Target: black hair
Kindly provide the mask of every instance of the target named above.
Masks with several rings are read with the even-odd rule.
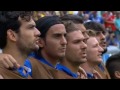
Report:
[[[41,18],[36,21],[36,25],[37,29],[41,32],[41,36],[39,37],[45,38],[46,36],[46,34],[50,27],[56,24],[63,24],[61,20],[58,16],[46,16],[42,18]]]
[[[87,29],[91,29],[98,32],[102,32],[104,35],[105,31],[105,28],[102,26],[103,25],[97,22],[91,21],[89,22],[84,23],[85,28]]]
[[[0,48],[2,49],[6,46],[7,42],[7,30],[10,29],[16,32],[16,33],[20,31],[19,30],[21,24],[19,20],[19,17],[23,20],[29,21],[32,16],[32,12],[30,11],[1,11],[0,14]]]
[[[76,24],[83,24],[83,20],[80,16],[76,15],[66,15],[59,17],[63,20],[61,21],[71,21]]]
[[[108,58],[107,62],[106,63],[106,67],[110,75],[111,79],[115,79],[114,71],[115,72],[116,71],[120,71],[120,52],[116,54],[115,54]]]

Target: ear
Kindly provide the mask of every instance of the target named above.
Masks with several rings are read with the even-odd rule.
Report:
[[[45,46],[45,40],[42,38],[40,38],[39,41],[39,47],[42,48]]]
[[[115,71],[115,73],[114,74],[117,79],[120,79],[120,72],[119,71]]]
[[[7,29],[7,37],[12,41],[16,41],[17,40],[17,36],[15,32],[13,30],[9,29],[8,31]]]

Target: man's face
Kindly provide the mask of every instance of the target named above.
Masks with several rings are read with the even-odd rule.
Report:
[[[51,26],[46,34],[46,36],[44,40],[42,51],[45,53],[46,53],[47,56],[54,58],[60,58],[65,56],[66,46],[67,42],[66,39],[65,35],[66,37],[66,30],[64,25],[62,24],[58,24]]]
[[[87,41],[87,60],[92,63],[97,64],[98,64],[102,62],[102,58],[101,55],[103,51],[102,46],[101,48],[96,38],[94,37],[90,37]]]
[[[77,29],[78,27],[84,36],[85,38],[85,40],[86,42],[89,37],[89,34],[88,36],[87,31],[84,25],[82,24],[75,24],[77,27]]]
[[[67,44],[66,55],[66,59],[69,60],[69,61],[74,63],[75,64],[79,64],[83,63],[87,61],[86,56],[86,50],[87,46],[84,42],[85,39],[83,35],[79,29],[78,31],[74,31],[69,33],[67,33],[66,38],[68,43]]]
[[[39,49],[38,42],[40,34],[41,34],[36,27],[36,25],[32,18],[31,19],[31,20],[27,22],[28,21],[22,20],[20,19],[21,24],[20,29],[20,31],[17,35],[17,45],[20,50],[28,52],[34,51]]]
[[[101,47],[105,50],[106,48],[106,40],[105,35],[101,32],[96,32],[96,37]]]

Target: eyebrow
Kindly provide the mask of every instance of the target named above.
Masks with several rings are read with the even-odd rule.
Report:
[[[52,34],[68,34],[65,32],[66,33],[61,32],[63,33],[59,32],[56,32]]]

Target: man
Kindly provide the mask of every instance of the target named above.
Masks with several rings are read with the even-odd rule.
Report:
[[[105,53],[107,49],[106,46],[107,48],[106,43],[105,32],[105,28],[99,23],[91,21],[92,22],[88,22],[84,24],[84,25],[86,29],[91,29],[95,31],[96,33],[96,37],[100,45],[104,50]]]
[[[81,17],[77,15],[66,15],[62,17],[61,18],[63,22],[71,21],[75,24],[78,29],[79,27],[80,32],[81,31],[85,38],[85,42],[89,37],[86,31],[87,31],[84,25],[84,23],[82,19],[83,18],[79,18]]]
[[[35,27],[36,25],[32,18],[32,12],[22,11],[2,11],[0,14],[0,47],[2,50],[2,51],[4,54],[9,56],[9,60],[8,61],[11,65],[10,61],[12,58],[15,62],[16,59],[20,66],[17,70],[17,68],[9,69],[4,68],[3,64],[1,62],[0,65],[0,74],[2,78],[7,79],[15,79],[30,78],[28,72],[29,74],[29,68],[28,68],[24,66],[24,62],[28,56],[32,51],[35,51],[39,49],[39,46],[37,44],[39,39],[40,33],[36,27]],[[6,63],[5,65],[8,67],[9,67]],[[14,60],[13,58],[14,56]]]
[[[95,31],[96,34],[96,37],[101,47],[105,50],[101,53],[104,54],[107,51],[107,46],[106,46],[106,39],[104,34],[105,34],[105,28],[100,23],[97,23],[97,22],[88,22],[84,24],[86,28],[86,29],[91,29]],[[105,79],[110,79],[110,76],[109,75],[107,69],[105,67],[104,63],[103,62],[102,63],[98,64],[98,67],[96,67],[96,69],[99,73],[101,73]],[[104,56],[104,55],[103,55]]]
[[[118,54],[113,55],[110,57],[109,58],[106,63],[106,67],[110,75],[111,79],[120,79],[120,53],[116,53]]]
[[[60,18],[55,16],[46,16],[46,17],[39,19],[36,23],[37,27],[41,32],[41,36],[39,42],[39,46],[40,48],[37,54],[36,52],[32,57],[33,57],[38,60],[33,60],[33,58],[29,58],[30,61],[32,65],[30,66],[35,66],[35,68],[33,68],[31,67],[33,72],[31,72],[31,76],[36,79],[58,79],[73,78],[69,76],[60,71],[56,70],[56,65],[60,59],[64,57],[65,55],[66,46],[67,42],[65,37],[66,35],[66,31],[65,27],[62,23]],[[33,63],[34,61],[37,65],[36,67],[34,64]],[[31,64],[29,63],[30,64],[26,64],[29,65]]]
[[[81,78],[83,77],[79,76],[78,71],[81,75],[81,72],[79,72],[80,68],[80,66],[79,68],[80,64],[85,63],[87,61],[86,58],[86,48],[87,46],[84,41],[85,41],[85,39],[79,28],[76,27],[76,23],[75,25],[72,21],[66,21],[65,23],[64,21],[64,26],[65,24],[67,35],[66,33],[67,46],[65,55],[64,59],[60,61],[61,62],[57,65],[57,69],[62,71],[69,75],[70,76],[74,78]]]
[[[85,44],[86,42],[89,37],[86,31],[86,29],[83,23],[82,17],[81,19],[78,15],[65,15],[61,17],[62,20],[64,24],[69,22],[73,22],[75,26],[73,27],[75,27],[81,31],[83,35],[85,40],[84,39]],[[81,78],[86,78],[86,74],[84,70],[80,67],[79,66],[80,69],[79,70],[81,74]]]
[[[99,43],[96,38],[95,32],[91,30],[88,30],[89,39],[87,41],[87,55],[86,59],[87,57],[87,62],[84,63],[80,66],[86,71],[88,79],[95,79],[100,77],[96,77],[94,74],[94,69],[95,71],[94,67],[98,66],[98,64],[102,62],[102,57],[101,56],[103,51],[102,47],[100,47]]]

